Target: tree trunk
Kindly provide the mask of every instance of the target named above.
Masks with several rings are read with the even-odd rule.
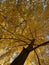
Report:
[[[11,64],[12,65],[24,65],[24,63],[28,56],[31,51],[32,51],[33,47],[32,45],[34,44],[34,40],[33,39],[27,48],[23,48],[22,52],[20,54]]]
[[[27,51],[24,47],[22,51],[20,54],[11,64],[12,65],[23,65],[27,57],[28,57],[29,51]]]

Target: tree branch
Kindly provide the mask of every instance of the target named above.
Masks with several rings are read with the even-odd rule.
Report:
[[[44,46],[48,44],[49,44],[49,41],[45,41],[47,42],[44,42],[41,44],[33,48],[33,50],[34,50],[42,46]]]
[[[8,40],[6,39],[12,40],[10,39],[17,40],[14,42],[23,42],[27,44],[29,44],[25,41],[20,39],[12,38],[0,38],[0,39],[4,39]]]
[[[38,60],[38,64],[41,65],[40,62],[40,60],[36,51],[35,49],[34,51],[36,55]]]
[[[15,36],[20,36],[30,41],[32,40],[28,38],[23,35],[17,34],[15,34],[10,31],[6,29],[0,24],[1,28],[2,28],[11,34],[17,38],[19,38]]]

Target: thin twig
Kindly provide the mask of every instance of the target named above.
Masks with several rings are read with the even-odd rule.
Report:
[[[36,51],[35,49],[34,51],[36,55],[38,60],[38,64],[41,65],[40,62],[40,60]]]

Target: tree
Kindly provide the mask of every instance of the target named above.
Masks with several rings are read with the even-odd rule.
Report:
[[[30,54],[28,56],[24,65],[31,65],[31,63],[34,65],[38,65],[39,63],[43,65],[47,65],[49,64],[48,60],[49,58],[48,56],[49,54],[47,50],[46,52],[44,51],[49,49],[48,41],[49,43],[49,21],[48,23],[49,19],[49,1],[47,0],[48,1],[40,0],[39,1],[33,0],[34,1],[30,0],[31,1],[25,0],[18,0],[20,1],[14,0],[0,0],[0,55],[1,61],[0,59],[0,64],[7,65],[11,64],[9,62],[9,61],[12,57],[14,53],[18,53],[17,52],[20,54],[23,48],[24,46],[24,48],[28,48],[32,40],[32,39],[36,39],[35,40],[32,52],[30,52]],[[48,59],[45,59],[46,58]]]

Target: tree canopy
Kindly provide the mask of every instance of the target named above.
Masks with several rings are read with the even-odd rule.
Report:
[[[43,43],[44,42],[49,41],[49,0],[0,0],[0,64],[3,65],[10,65],[12,58],[14,59],[15,57],[19,55],[23,48],[24,47],[26,48],[29,44],[31,42],[32,38],[35,38],[35,44],[34,42],[35,46],[33,47],[35,47]],[[37,52],[37,55],[36,55],[34,51],[31,52],[26,60],[27,61],[23,64],[26,65],[38,65],[38,61],[37,56],[38,54],[38,56],[40,60],[41,65],[49,65],[49,60],[48,62],[49,58],[49,44],[45,45],[47,46],[42,46],[34,50]]]

